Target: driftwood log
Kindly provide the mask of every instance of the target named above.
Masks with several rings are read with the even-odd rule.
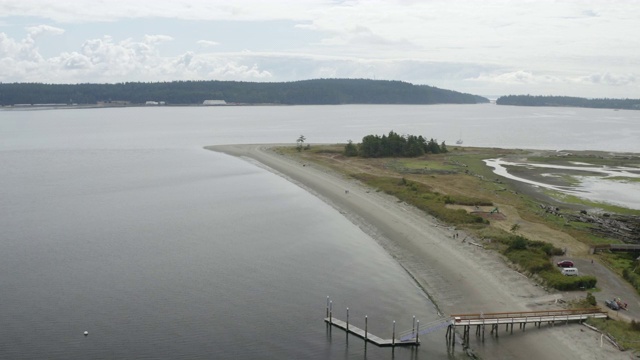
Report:
[[[583,210],[578,212],[574,211],[565,211],[557,207],[543,205],[539,206],[547,213],[564,218],[569,221],[587,223],[591,225],[590,229],[594,234],[605,237],[613,238],[621,241],[627,244],[640,244],[640,217],[636,216],[604,213],[590,212]]]

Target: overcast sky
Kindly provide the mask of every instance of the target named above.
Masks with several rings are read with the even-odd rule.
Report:
[[[404,81],[487,96],[519,94],[622,98],[640,98],[640,1],[542,0],[532,1],[432,0],[356,0],[352,1],[326,0],[223,0],[0,0],[0,82],[109,83],[132,81],[223,80],[274,82],[322,78],[362,78]]]

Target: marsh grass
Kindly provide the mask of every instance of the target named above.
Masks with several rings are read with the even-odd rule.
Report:
[[[397,158],[388,162],[386,166],[393,169],[397,170],[399,172],[404,172],[420,170],[421,171],[445,171],[454,172],[458,170],[457,166],[449,164],[443,163],[440,161],[432,161],[423,159],[407,158]]]
[[[633,349],[636,351],[640,351],[640,325],[637,323],[630,323],[609,319],[595,319],[591,318],[586,321],[586,323],[595,327],[605,334],[611,337],[620,345],[625,349]]]
[[[425,184],[403,178],[384,177],[361,173],[351,175],[355,178],[390,195],[396,196],[399,200],[404,201],[424,211],[442,221],[453,225],[470,224],[488,224],[488,221],[479,216],[471,214],[464,210],[460,209],[450,209],[445,206],[453,201],[450,196],[441,194],[433,191],[431,187]],[[479,199],[475,200],[471,199],[466,200],[479,203],[483,203],[485,200]]]
[[[640,178],[625,177],[619,176],[615,176],[617,177],[609,177],[605,179],[608,180],[617,181],[628,182],[640,182]]]
[[[640,210],[631,209],[622,207],[607,203],[601,202],[592,201],[572,195],[564,193],[559,191],[548,189],[544,189],[543,192],[549,196],[559,201],[570,204],[574,204],[581,205],[585,207],[600,209],[605,212],[615,213],[625,215],[632,215],[636,216],[640,215]]]
[[[562,276],[549,259],[554,250],[527,240],[526,247],[514,251],[512,244],[514,234],[494,227],[487,220],[461,209],[449,209],[446,205],[489,206],[496,204],[506,204],[515,208],[520,218],[567,234],[579,241],[589,245],[614,243],[618,241],[596,235],[592,231],[592,225],[549,214],[541,210],[539,197],[520,192],[517,186],[496,176],[483,160],[508,156],[528,156],[529,151],[503,149],[454,147],[446,154],[431,154],[411,159],[397,158],[365,159],[354,157],[347,158],[343,155],[345,144],[317,145],[297,153],[294,148],[279,148],[277,151],[305,160],[319,163],[340,173],[352,176],[375,189],[397,197],[401,201],[411,204],[444,222],[464,229],[483,241],[485,247],[498,251],[519,267],[550,285],[561,289],[580,288],[595,285],[593,280]],[[545,189],[544,194],[563,203],[602,209],[606,212],[640,216],[640,211],[627,209],[612,205],[593,202]],[[572,162],[621,166],[628,163],[618,159],[612,162],[595,155],[587,156],[540,157],[536,160],[541,163],[553,163],[576,166]],[[626,270],[630,273],[629,262],[617,261],[612,267],[621,274]],[[424,168],[447,171],[447,173],[406,173],[407,170]],[[567,175],[564,181],[572,181],[572,177]],[[635,275],[631,272],[629,277],[633,280]]]

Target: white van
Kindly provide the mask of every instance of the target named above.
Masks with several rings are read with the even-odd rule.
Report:
[[[566,276],[578,276],[578,269],[574,267],[571,267],[567,268],[563,268],[561,271],[562,274]]]

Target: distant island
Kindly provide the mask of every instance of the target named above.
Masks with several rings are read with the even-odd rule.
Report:
[[[212,81],[182,81],[145,83],[141,82],[130,82],[111,84],[54,84],[32,83],[0,83],[0,106],[17,106],[97,105],[110,106],[145,105],[241,105],[264,104],[292,105],[351,104],[465,104],[488,103],[488,99],[480,96],[442,89],[425,85],[416,85],[405,82],[361,79],[317,79],[303,81],[270,83],[266,82]]]
[[[617,109],[640,110],[640,99],[591,99],[575,97],[559,96],[542,96],[520,95],[501,96],[496,100],[496,104],[501,105],[530,106],[563,107],[575,107],[596,108]]]

